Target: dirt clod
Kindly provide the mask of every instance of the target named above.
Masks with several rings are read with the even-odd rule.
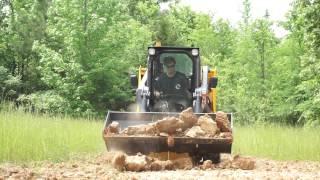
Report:
[[[210,137],[212,137],[219,131],[216,123],[210,116],[206,114],[206,115],[199,117],[198,122],[198,123],[200,127],[206,134],[207,135]]]
[[[204,170],[213,168],[213,165],[211,160],[205,160],[201,166],[199,167]]]
[[[122,153],[117,153],[114,157],[112,161],[112,164],[114,168],[120,171],[124,170],[124,169],[126,162],[126,154]]]
[[[182,130],[186,130],[187,128],[191,128],[193,126],[197,123],[197,117],[195,116],[191,107],[190,107],[186,109],[180,113],[179,117],[183,122]]]
[[[155,161],[151,163],[150,168],[151,171],[169,170],[173,170],[174,168],[173,162],[169,160],[166,161],[156,160]]]
[[[184,157],[180,158],[177,159],[173,160],[172,160],[174,167],[174,169],[192,169],[193,167],[192,158],[190,157]]]
[[[233,136],[231,132],[221,132],[219,135],[220,138],[223,138],[229,140],[228,142],[231,144],[233,141]]]
[[[215,118],[218,128],[219,128],[221,132],[231,132],[231,128],[230,123],[229,121],[226,113],[221,111],[218,111],[216,114],[216,120]]]
[[[236,155],[235,157],[234,155],[232,162],[232,166],[233,168],[237,168],[245,170],[253,170],[255,167],[255,162],[252,158],[246,157],[242,157],[238,155]]]
[[[178,118],[174,117],[166,117],[156,122],[156,126],[158,133],[164,132],[169,134],[173,134],[178,130],[176,129],[182,128],[183,124],[183,121]]]
[[[108,126],[109,133],[113,133],[118,134],[120,131],[120,126],[118,122],[114,121]]]
[[[123,133],[129,135],[155,135],[156,131],[155,126],[154,124],[144,124],[142,125],[130,126],[122,131],[121,133]]]
[[[193,127],[186,131],[186,136],[189,137],[195,138],[196,137],[200,137],[205,135],[205,132],[199,127],[201,126],[193,126]]]
[[[125,166],[126,170],[131,171],[136,171],[136,172],[145,170],[147,166],[148,162],[147,161],[147,157],[144,155],[138,155],[134,156],[127,156],[125,160]]]

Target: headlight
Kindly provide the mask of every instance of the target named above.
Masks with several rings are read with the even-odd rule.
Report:
[[[198,49],[192,49],[191,54],[194,56],[198,56],[199,54],[199,53]]]
[[[149,48],[148,51],[149,55],[155,55],[155,49],[153,48]]]

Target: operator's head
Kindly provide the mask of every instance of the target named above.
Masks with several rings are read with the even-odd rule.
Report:
[[[168,76],[171,77],[173,77],[174,76],[176,71],[175,70],[175,66],[176,62],[174,58],[175,57],[169,56],[167,57],[165,57],[164,60],[164,65],[166,66],[167,70],[167,72],[166,70]]]

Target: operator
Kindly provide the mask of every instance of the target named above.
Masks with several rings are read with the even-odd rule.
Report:
[[[183,73],[176,71],[175,67],[176,63],[176,60],[171,56],[167,56],[169,57],[165,57],[163,62],[166,68],[166,73],[162,73],[157,80],[156,86],[156,90],[155,94],[157,98],[161,95],[168,96],[178,96],[182,97],[188,101],[191,101],[191,94],[188,89],[188,80],[186,76]]]

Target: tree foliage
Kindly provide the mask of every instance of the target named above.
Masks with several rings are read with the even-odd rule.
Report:
[[[319,125],[320,123],[320,76],[319,72],[320,68],[320,23],[320,1],[318,0],[310,1],[312,0],[300,0],[295,2],[293,8],[290,15],[290,28],[295,36],[296,35],[299,39],[300,46],[305,47],[301,53],[300,61],[299,63],[300,67],[299,76],[299,82],[297,85],[295,95],[295,99],[297,102],[297,106],[296,110],[300,115],[298,121],[302,123],[315,124]]]
[[[76,115],[95,115],[104,113],[108,109],[119,110],[129,105],[133,99],[128,80],[128,74],[146,63],[146,48],[159,39],[163,45],[178,46],[195,46],[200,48],[202,63],[218,70],[219,79],[218,98],[219,110],[233,112],[240,123],[267,122],[297,123],[312,125],[320,124],[320,73],[320,49],[320,0],[297,0],[292,4],[292,8],[287,17],[287,21],[281,24],[290,32],[286,37],[276,38],[273,28],[274,22],[269,19],[269,14],[267,9],[264,17],[253,19],[249,0],[243,0],[242,20],[236,26],[223,19],[217,19],[212,15],[192,11],[190,7],[181,7],[177,1],[115,0],[52,0],[1,0],[0,5],[0,72],[1,100],[11,100],[41,112],[64,113]],[[169,3],[169,9],[161,10],[162,3]]]

